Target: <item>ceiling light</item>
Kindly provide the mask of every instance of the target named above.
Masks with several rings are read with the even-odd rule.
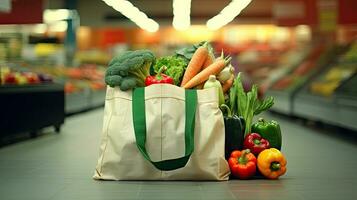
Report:
[[[65,32],[67,29],[67,22],[63,21],[60,21],[56,22],[50,25],[49,27],[49,31],[52,32]]]
[[[187,30],[190,26],[190,16],[191,4],[191,0],[173,0],[173,20],[172,24],[175,29],[178,30]]]
[[[47,28],[46,24],[38,24],[36,25],[35,25],[32,31],[35,33],[40,34],[41,34],[45,33]]]
[[[233,0],[224,8],[223,8],[221,12],[217,15],[208,20],[206,24],[208,28],[212,30],[216,30],[222,27],[232,21],[235,17],[239,15],[243,9],[247,7],[251,1],[252,0]]]
[[[132,21],[141,28],[145,30],[150,32],[154,32],[158,31],[159,27],[158,23],[152,19],[147,17],[147,15],[141,11],[130,2],[126,0],[103,0],[106,4],[112,7],[116,10],[121,13]]]
[[[70,16],[70,10],[66,9],[46,9],[44,12],[43,16],[44,20],[45,23],[49,23],[57,21],[65,20],[69,18]]]

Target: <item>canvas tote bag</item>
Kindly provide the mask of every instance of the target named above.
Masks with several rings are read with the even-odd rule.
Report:
[[[230,172],[228,164],[224,157],[224,147],[225,143],[224,124],[222,113],[218,107],[218,94],[215,88],[200,90],[188,90],[169,84],[156,84],[143,88],[137,88],[133,91],[124,92],[117,88],[107,87],[103,127],[100,148],[100,154],[93,179],[114,180],[228,180]]]

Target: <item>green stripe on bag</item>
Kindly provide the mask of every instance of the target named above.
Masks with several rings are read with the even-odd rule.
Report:
[[[195,117],[197,102],[197,95],[196,90],[185,90],[185,154],[183,157],[155,162],[151,160],[150,156],[148,154],[145,146],[146,140],[146,127],[145,104],[145,88],[136,88],[133,92],[133,102],[132,100],[133,116],[134,130],[136,139],[136,143],[139,150],[146,160],[150,161],[157,169],[164,171],[174,170],[185,166],[194,150],[194,137],[195,121]]]

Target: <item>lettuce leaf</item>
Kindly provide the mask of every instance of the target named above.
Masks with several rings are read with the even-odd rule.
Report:
[[[179,85],[184,74],[187,64],[183,58],[175,56],[164,56],[166,57],[162,57],[156,60],[156,62],[153,68],[156,74],[162,66],[166,66],[168,68],[163,73],[173,78],[174,80],[175,85]]]

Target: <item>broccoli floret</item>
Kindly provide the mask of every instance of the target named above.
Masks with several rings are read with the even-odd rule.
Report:
[[[126,90],[131,89],[137,87],[141,87],[145,86],[145,78],[149,75],[149,71],[151,66],[155,61],[155,56],[151,51],[147,50],[139,50],[135,51],[128,51],[114,58],[110,61],[109,66],[107,70],[105,80],[108,85],[112,87],[119,86],[121,90]]]
[[[105,82],[111,87],[113,87],[121,85],[122,81],[123,78],[121,76],[117,75],[113,75],[111,76],[106,76],[105,78]]]
[[[120,89],[124,91],[134,88],[137,86],[137,80],[136,78],[131,76],[126,76],[128,77],[124,77],[122,80],[120,85],[119,86]]]

